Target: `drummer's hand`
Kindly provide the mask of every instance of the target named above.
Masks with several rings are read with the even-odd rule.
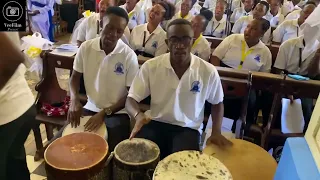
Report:
[[[98,129],[104,122],[105,111],[104,113],[104,111],[100,111],[100,112],[91,117],[88,121],[84,126],[85,127],[85,131],[94,131]]]
[[[82,105],[80,102],[80,100],[71,100],[70,105],[68,112],[67,118],[68,122],[72,123],[71,124],[71,127],[76,127],[80,125],[80,119],[82,115],[83,106]]]
[[[141,112],[137,115],[135,124],[130,136],[129,140],[130,138],[130,140],[135,137],[138,132],[140,131],[143,126],[143,125],[147,124],[152,120],[143,113]]]
[[[226,147],[231,146],[234,144],[226,138],[220,133],[215,133],[213,132],[209,138],[208,141],[211,143],[215,144],[220,147]]]

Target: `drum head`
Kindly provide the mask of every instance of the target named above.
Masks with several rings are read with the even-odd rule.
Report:
[[[84,132],[85,132],[85,128],[84,126],[91,117],[92,116],[85,116],[80,119],[80,125],[78,127],[74,128],[71,127],[71,123],[70,125],[69,123],[63,131],[62,136],[64,136],[75,133]],[[107,140],[107,129],[104,123],[96,130],[91,133],[95,133],[99,135],[106,140]]]
[[[201,152],[195,151],[182,151],[170,155],[161,161],[159,163],[155,171],[153,176],[153,180],[199,180],[203,179],[208,180],[232,180],[232,177],[228,169],[217,159],[211,156],[204,154],[199,153]]]
[[[154,161],[158,158],[160,154],[160,150],[158,146],[153,142],[145,139],[137,138],[135,138],[131,140],[125,140],[121,142],[116,146],[114,151],[115,155],[115,159],[116,158],[120,161],[125,164],[132,165],[138,165],[147,164]]]
[[[108,150],[108,145],[105,139],[96,134],[87,132],[81,133],[76,133],[65,136],[55,140],[48,147],[45,152],[44,157],[47,164],[57,169],[72,171],[75,170],[80,170],[89,168],[97,164],[103,160],[107,156]]]

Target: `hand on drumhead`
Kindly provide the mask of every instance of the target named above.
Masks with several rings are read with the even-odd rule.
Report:
[[[141,112],[137,115],[135,124],[130,136],[129,140],[130,138],[130,140],[135,137],[138,132],[140,131],[143,126],[151,121],[151,118],[147,117],[144,113]]]
[[[95,131],[100,128],[100,127],[104,122],[104,118],[105,114],[104,111],[102,111],[98,113],[91,117],[88,121],[84,126],[85,127],[85,131]]]
[[[80,119],[82,115],[83,106],[82,105],[79,100],[73,100],[70,102],[70,106],[68,112],[67,119],[68,121],[71,125],[71,127],[76,127],[80,125]]]
[[[214,144],[220,147],[228,147],[233,145],[233,143],[226,138],[220,133],[212,133],[208,140],[209,142]]]

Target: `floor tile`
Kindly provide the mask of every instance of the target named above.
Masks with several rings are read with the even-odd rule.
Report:
[[[47,176],[46,173],[45,166],[45,162],[44,162],[34,170],[33,173],[39,175],[47,177],[45,176]]]
[[[43,180],[48,179],[46,177],[35,174],[31,174],[30,176],[31,180]]]
[[[42,164],[43,160],[41,160],[37,162],[34,161],[34,156],[27,155],[26,157],[27,161],[27,165],[28,165],[29,172],[33,173],[34,169],[35,170]]]

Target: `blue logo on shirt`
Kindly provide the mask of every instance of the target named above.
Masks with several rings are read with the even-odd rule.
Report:
[[[192,83],[191,90],[190,91],[194,93],[200,92],[200,82],[199,81],[195,81]]]
[[[115,71],[114,72],[118,75],[124,74],[124,67],[122,63],[118,62],[115,66]]]
[[[222,35],[224,33],[223,29],[220,33]]]
[[[132,15],[132,20],[135,20],[136,19],[135,14],[133,17]]]
[[[260,55],[256,55],[256,57],[254,59],[259,62],[260,62]]]
[[[152,47],[156,49],[158,45],[157,41],[155,41],[152,43]]]
[[[199,56],[199,54],[197,50],[194,54],[195,56]]]

